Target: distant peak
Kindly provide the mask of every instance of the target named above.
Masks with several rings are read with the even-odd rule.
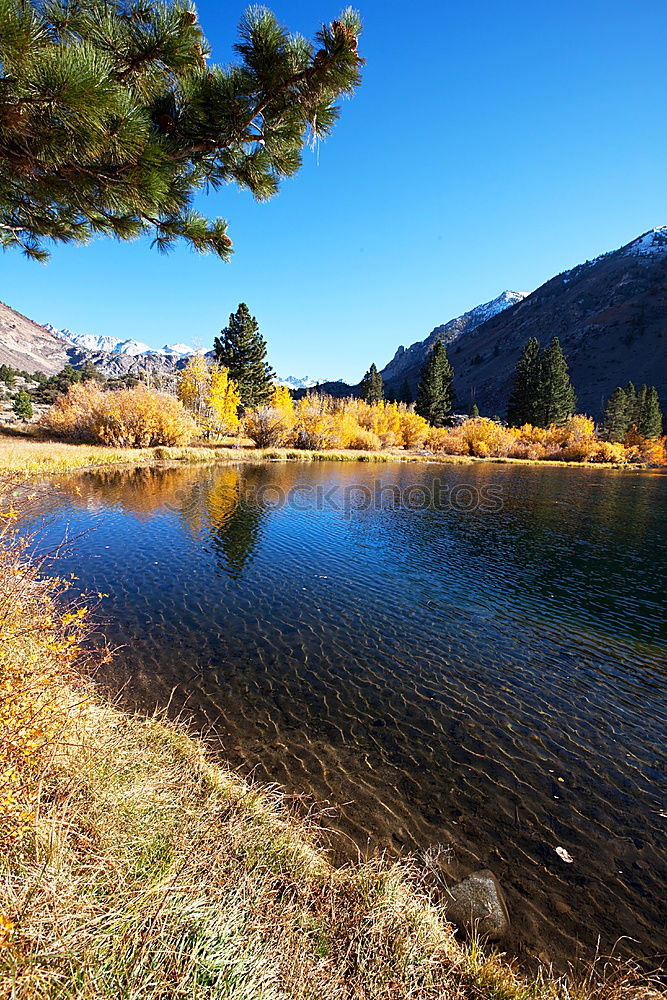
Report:
[[[511,290],[505,290],[493,300],[479,305],[470,310],[465,316],[471,316],[475,317],[475,325],[479,325],[489,319],[525,298],[525,294]]]
[[[660,226],[652,229],[643,234],[622,249],[624,253],[639,256],[647,256],[667,252],[667,226]]]

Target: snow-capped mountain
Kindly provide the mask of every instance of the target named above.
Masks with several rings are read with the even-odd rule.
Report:
[[[667,226],[661,226],[650,230],[629,244],[624,249],[625,255],[643,256],[667,253]]]
[[[520,292],[505,290],[493,300],[480,304],[467,312],[434,329],[424,340],[415,343],[408,347],[400,346],[393,358],[381,372],[385,383],[402,379],[409,375],[415,367],[421,368],[437,340],[441,340],[445,345],[449,345],[467,332],[473,330],[495,316],[522,301],[525,296]]]
[[[288,376],[284,378],[277,376],[275,380],[276,384],[282,386],[286,386],[292,390],[301,389],[310,389],[328,380],[322,378],[318,379],[307,376],[302,378],[298,378],[293,376]]]
[[[147,344],[131,339],[123,340],[115,337],[73,333],[68,329],[59,329],[48,323],[43,327],[60,339],[76,347],[93,352],[103,352],[109,354],[134,357],[145,354],[161,355],[175,357],[184,357],[196,353],[194,349],[184,344],[168,345],[158,349],[152,348]]]

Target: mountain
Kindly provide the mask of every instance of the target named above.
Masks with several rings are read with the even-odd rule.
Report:
[[[293,376],[289,376],[282,378],[278,376],[275,380],[278,385],[287,387],[293,390],[308,390],[326,382],[324,379],[317,379],[307,376],[302,378],[298,378]]]
[[[6,364],[16,369],[30,372],[41,371],[48,375],[56,374],[71,360],[68,346],[45,329],[3,303],[0,303],[0,364]]]
[[[433,330],[425,339],[399,349],[382,371],[387,397],[400,397],[406,380],[414,396],[424,361],[439,337],[445,342],[455,373],[456,410],[467,411],[475,401],[483,414],[504,416],[516,362],[527,340],[533,335],[544,347],[554,335],[558,336],[568,361],[571,376],[578,398],[577,409],[599,419],[606,400],[616,386],[628,383],[656,385],[663,407],[667,410],[667,226],[651,229],[622,247],[599,256],[554,277],[528,295],[509,291]],[[319,389],[340,397],[358,391],[358,384],[324,383]]]
[[[196,353],[194,349],[185,344],[167,345],[159,349],[150,348],[149,345],[130,339],[124,340],[114,337],[89,334],[78,334],[66,329],[58,329],[47,323],[43,327],[57,337],[76,347],[93,352],[102,352],[117,355],[125,355],[133,357],[141,355],[163,355],[171,357],[184,357]]]
[[[569,365],[571,378],[578,398],[577,409],[599,419],[605,401],[616,385],[648,383],[657,387],[663,406],[667,409],[667,227],[659,227],[645,233],[624,246],[559,274],[506,310],[463,334],[449,353],[454,369],[458,408],[466,409],[475,400],[483,413],[504,415],[516,363],[526,341],[533,335],[544,347],[554,335],[559,337]],[[413,382],[419,376],[412,370]]]
[[[406,380],[411,392],[415,394],[421,371],[428,355],[439,339],[448,346],[468,332],[475,329],[484,322],[521,301],[525,296],[519,292],[507,290],[492,300],[477,306],[462,315],[434,328],[425,339],[415,342],[409,347],[399,346],[393,358],[381,371],[387,396],[400,397]],[[340,397],[355,393],[359,387],[359,383],[353,386],[340,381],[335,383],[329,382],[320,384],[321,391]]]
[[[421,369],[428,355],[439,339],[447,346],[467,332],[475,329],[489,319],[524,299],[523,293],[512,291],[504,291],[501,295],[489,302],[479,305],[460,316],[434,329],[424,340],[416,342],[407,348],[400,346],[393,358],[381,373],[386,384],[409,378],[414,369]]]

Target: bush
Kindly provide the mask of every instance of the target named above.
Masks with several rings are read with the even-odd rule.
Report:
[[[350,434],[346,447],[356,450],[377,451],[384,445],[377,433],[360,426],[358,429]]]
[[[143,386],[113,391],[103,391],[93,380],[72,385],[67,393],[52,406],[42,419],[41,426],[59,437],[80,442],[99,443],[117,447],[136,448],[159,446],[188,445],[196,433],[196,425],[178,400],[168,394],[150,391]]]
[[[287,446],[291,442],[293,427],[293,422],[284,411],[272,406],[264,405],[250,411],[245,420],[245,434],[260,448]]]

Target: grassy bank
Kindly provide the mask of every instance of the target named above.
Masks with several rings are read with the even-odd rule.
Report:
[[[396,449],[380,451],[338,450],[308,451],[290,448],[273,448],[261,449],[246,445],[215,444],[185,447],[161,447],[138,449],[66,443],[40,439],[32,436],[4,435],[0,432],[0,474],[24,473],[31,476],[115,466],[153,466],[177,464],[211,464],[231,462],[298,461],[327,461],[384,463],[392,461],[415,462],[434,462],[457,465],[484,462],[536,466],[573,466],[591,468],[635,469],[643,466],[605,463],[564,462],[560,461],[446,455]]]
[[[58,585],[41,580],[37,567],[30,567],[14,528],[17,513],[6,507],[0,557],[0,996],[10,998],[126,998],[265,1000],[292,998],[339,1000],[432,1000],[436,998],[649,1000],[659,993],[624,967],[600,967],[578,986],[543,976],[526,981],[498,956],[485,957],[478,947],[458,942],[429,886],[424,869],[411,862],[378,861],[335,869],[319,846],[316,823],[290,810],[279,792],[255,787],[215,762],[209,748],[177,724],[125,713],[100,700],[80,655],[89,611],[83,606],[64,605]]]

